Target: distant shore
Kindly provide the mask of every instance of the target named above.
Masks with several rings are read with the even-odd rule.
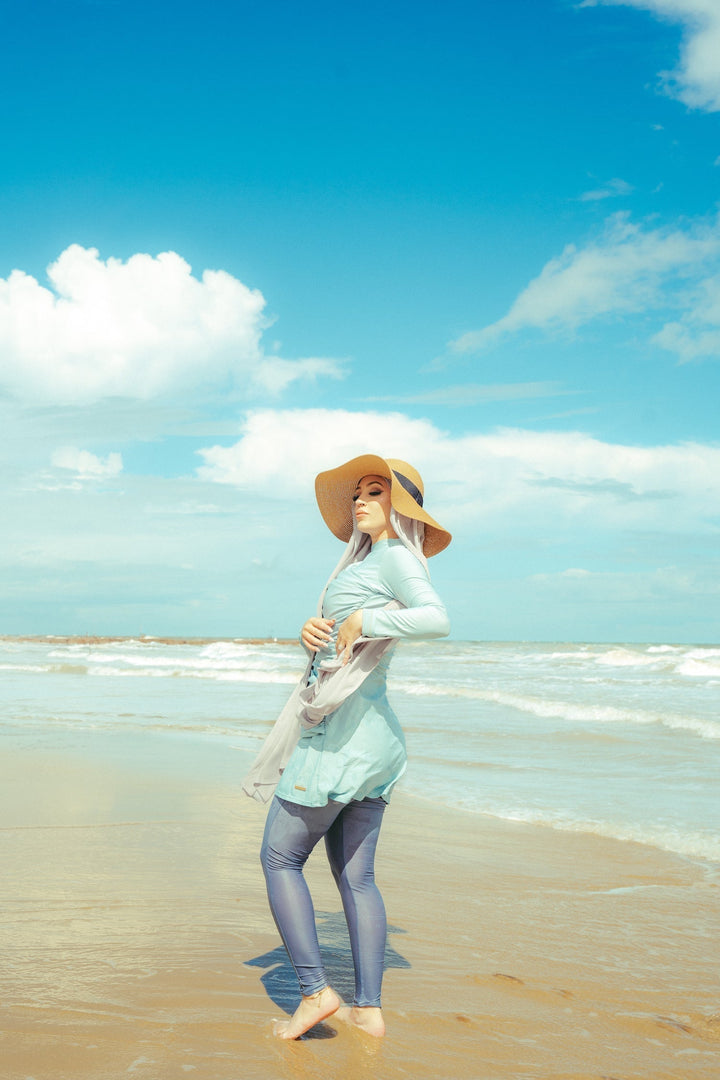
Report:
[[[275,644],[286,646],[298,644],[300,639],[269,636],[254,636],[250,637],[222,635],[212,636],[205,635],[201,636],[184,635],[176,636],[137,634],[6,634],[0,634],[0,641],[44,642],[64,644],[100,644],[137,641],[146,644],[155,643],[173,645],[207,645],[222,642],[238,644],[260,645]],[[477,644],[531,644],[559,647],[565,645],[580,645],[592,647],[633,647],[644,645],[673,648],[691,647],[698,648],[718,648],[720,642],[713,639],[688,641],[657,639],[644,640],[540,639],[529,641],[518,641],[503,639],[458,639],[451,637],[443,640],[442,644],[456,644],[464,640]]]
[[[92,634],[68,635],[47,634],[43,635],[13,634],[0,634],[0,641],[13,641],[93,645],[137,641],[145,644],[154,643],[170,645],[206,645],[222,642],[237,644],[260,645],[272,644],[285,645],[298,645],[298,638],[289,639],[272,637],[235,637],[223,636],[203,637],[147,635],[96,635]]]

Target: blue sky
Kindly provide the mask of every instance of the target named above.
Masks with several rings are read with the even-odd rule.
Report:
[[[720,0],[633,0],[629,3],[546,0],[337,4],[106,0],[34,0],[6,12],[0,69],[4,109],[0,145],[0,486],[6,511],[0,563],[0,632],[294,636],[340,547],[322,524],[312,497],[314,473],[365,450],[405,458],[424,473],[431,512],[455,534],[455,543],[430,566],[451,613],[454,637],[473,639],[716,641],[720,638],[718,558],[720,515],[720,218]]]

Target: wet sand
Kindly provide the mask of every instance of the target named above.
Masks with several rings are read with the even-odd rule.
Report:
[[[167,734],[64,733],[5,736],[0,744],[0,855],[3,869],[1,895],[0,1051],[2,1080],[171,1080],[185,1075],[210,1080],[397,1080],[523,1080],[537,1077],[558,1080],[716,1080],[720,1073],[720,1000],[717,962],[720,888],[705,872],[688,861],[638,845],[499,822],[397,794],[385,818],[377,868],[391,923],[383,997],[389,1036],[378,1042],[331,1019],[299,1043],[274,1040],[271,1020],[294,1010],[296,985],[267,908],[257,855],[266,811],[238,791],[247,757],[212,741]],[[318,911],[320,936],[332,981],[341,994],[352,996],[349,951],[340,904],[321,850],[310,859],[308,875]]]

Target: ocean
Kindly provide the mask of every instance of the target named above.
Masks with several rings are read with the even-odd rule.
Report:
[[[401,643],[391,664],[388,694],[406,732],[410,761],[400,787],[410,794],[477,813],[552,829],[596,834],[663,849],[702,863],[713,876],[720,868],[720,646],[453,642]],[[74,641],[62,638],[0,639],[0,735],[26,735],[37,745],[71,739],[73,731],[148,731],[227,747],[227,770],[240,781],[304,665],[301,647],[289,643],[229,641],[173,643],[154,639]]]

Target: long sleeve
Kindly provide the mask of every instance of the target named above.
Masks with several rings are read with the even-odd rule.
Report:
[[[418,559],[404,546],[391,546],[384,554],[380,566],[380,583],[390,596],[396,599],[403,605],[403,609],[363,608],[362,634],[367,637],[389,637],[420,640],[447,636],[450,628],[446,609],[429,580],[426,571]]]

